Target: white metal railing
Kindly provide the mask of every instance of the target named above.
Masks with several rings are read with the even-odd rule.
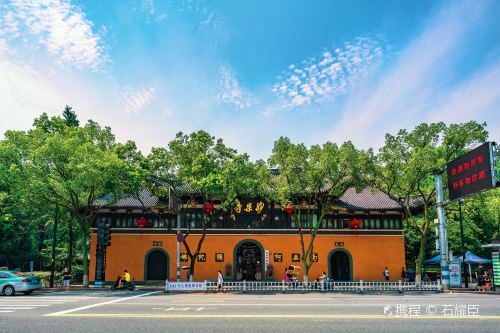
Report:
[[[396,291],[400,292],[407,291],[441,291],[441,285],[439,281],[433,282],[422,282],[418,284],[414,282],[368,282],[360,280],[361,281],[335,282],[302,282],[250,281],[240,281],[236,282],[230,281],[223,283],[221,288],[218,288],[217,283],[212,281],[206,281],[206,291],[215,291],[219,290],[223,291],[262,292],[310,291],[348,291],[355,292],[376,291]]]

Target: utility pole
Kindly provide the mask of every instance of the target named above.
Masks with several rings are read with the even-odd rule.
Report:
[[[434,175],[435,181],[436,197],[437,211],[438,221],[439,235],[440,257],[441,278],[442,288],[444,290],[450,290],[450,277],[448,255],[448,245],[444,209],[444,202],[442,180],[442,176],[440,171],[436,171]]]
[[[466,261],[465,250],[464,239],[463,222],[462,207],[463,199],[459,199],[459,216],[460,222],[461,242],[461,249],[463,258],[462,267],[462,271],[464,275],[465,285],[466,288],[468,288],[468,277],[466,269]]]

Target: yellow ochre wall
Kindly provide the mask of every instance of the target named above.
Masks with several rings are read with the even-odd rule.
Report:
[[[344,246],[340,248],[350,252],[352,259],[353,280],[380,281],[384,280],[383,271],[387,265],[390,272],[390,281],[399,281],[401,269],[405,264],[404,236],[399,235],[316,235],[314,250],[319,255],[318,262],[313,264],[309,273],[309,280],[314,280],[323,270],[329,275],[328,264],[329,254],[336,248],[335,242],[343,242]],[[291,258],[292,253],[300,253],[299,235],[287,234],[282,235],[242,234],[240,235],[207,235],[202,246],[201,252],[207,255],[206,262],[196,262],[194,280],[198,281],[209,280],[216,280],[218,269],[224,273],[225,265],[229,263],[234,266],[233,252],[236,245],[243,240],[255,240],[266,250],[270,250],[269,263],[273,265],[274,271],[274,280],[282,281],[284,268],[291,264],[301,266],[301,263],[292,263]],[[169,257],[169,279],[176,279],[176,234],[145,234],[123,234],[113,233],[111,241],[112,245],[107,248],[106,261],[106,280],[111,281],[125,269],[129,271],[136,281],[144,281],[146,253],[155,248],[160,248],[166,251]],[[91,234],[90,280],[95,281],[95,255],[96,233]],[[195,248],[200,235],[190,235],[187,240],[191,248]],[[283,262],[274,262],[273,257],[274,252],[283,253]],[[215,253],[224,253],[225,263],[215,262]],[[162,241],[162,247],[154,247],[153,242]],[[185,280],[186,274],[182,270],[180,279]],[[182,243],[180,252],[186,252]],[[187,261],[180,265],[190,265]],[[303,278],[302,271],[298,279]]]

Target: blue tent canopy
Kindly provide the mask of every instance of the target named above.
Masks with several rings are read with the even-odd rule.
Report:
[[[470,251],[465,252],[465,259],[467,264],[481,264],[490,263],[493,261],[486,259],[482,258],[476,255]],[[433,258],[427,259],[424,262],[424,264],[439,264],[441,259],[439,254]],[[456,261],[463,262],[463,257],[461,256],[455,256],[454,259]]]

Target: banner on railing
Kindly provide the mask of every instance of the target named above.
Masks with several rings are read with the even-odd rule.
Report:
[[[166,284],[166,291],[205,291],[206,289],[206,283],[204,282],[171,282],[167,281]]]

